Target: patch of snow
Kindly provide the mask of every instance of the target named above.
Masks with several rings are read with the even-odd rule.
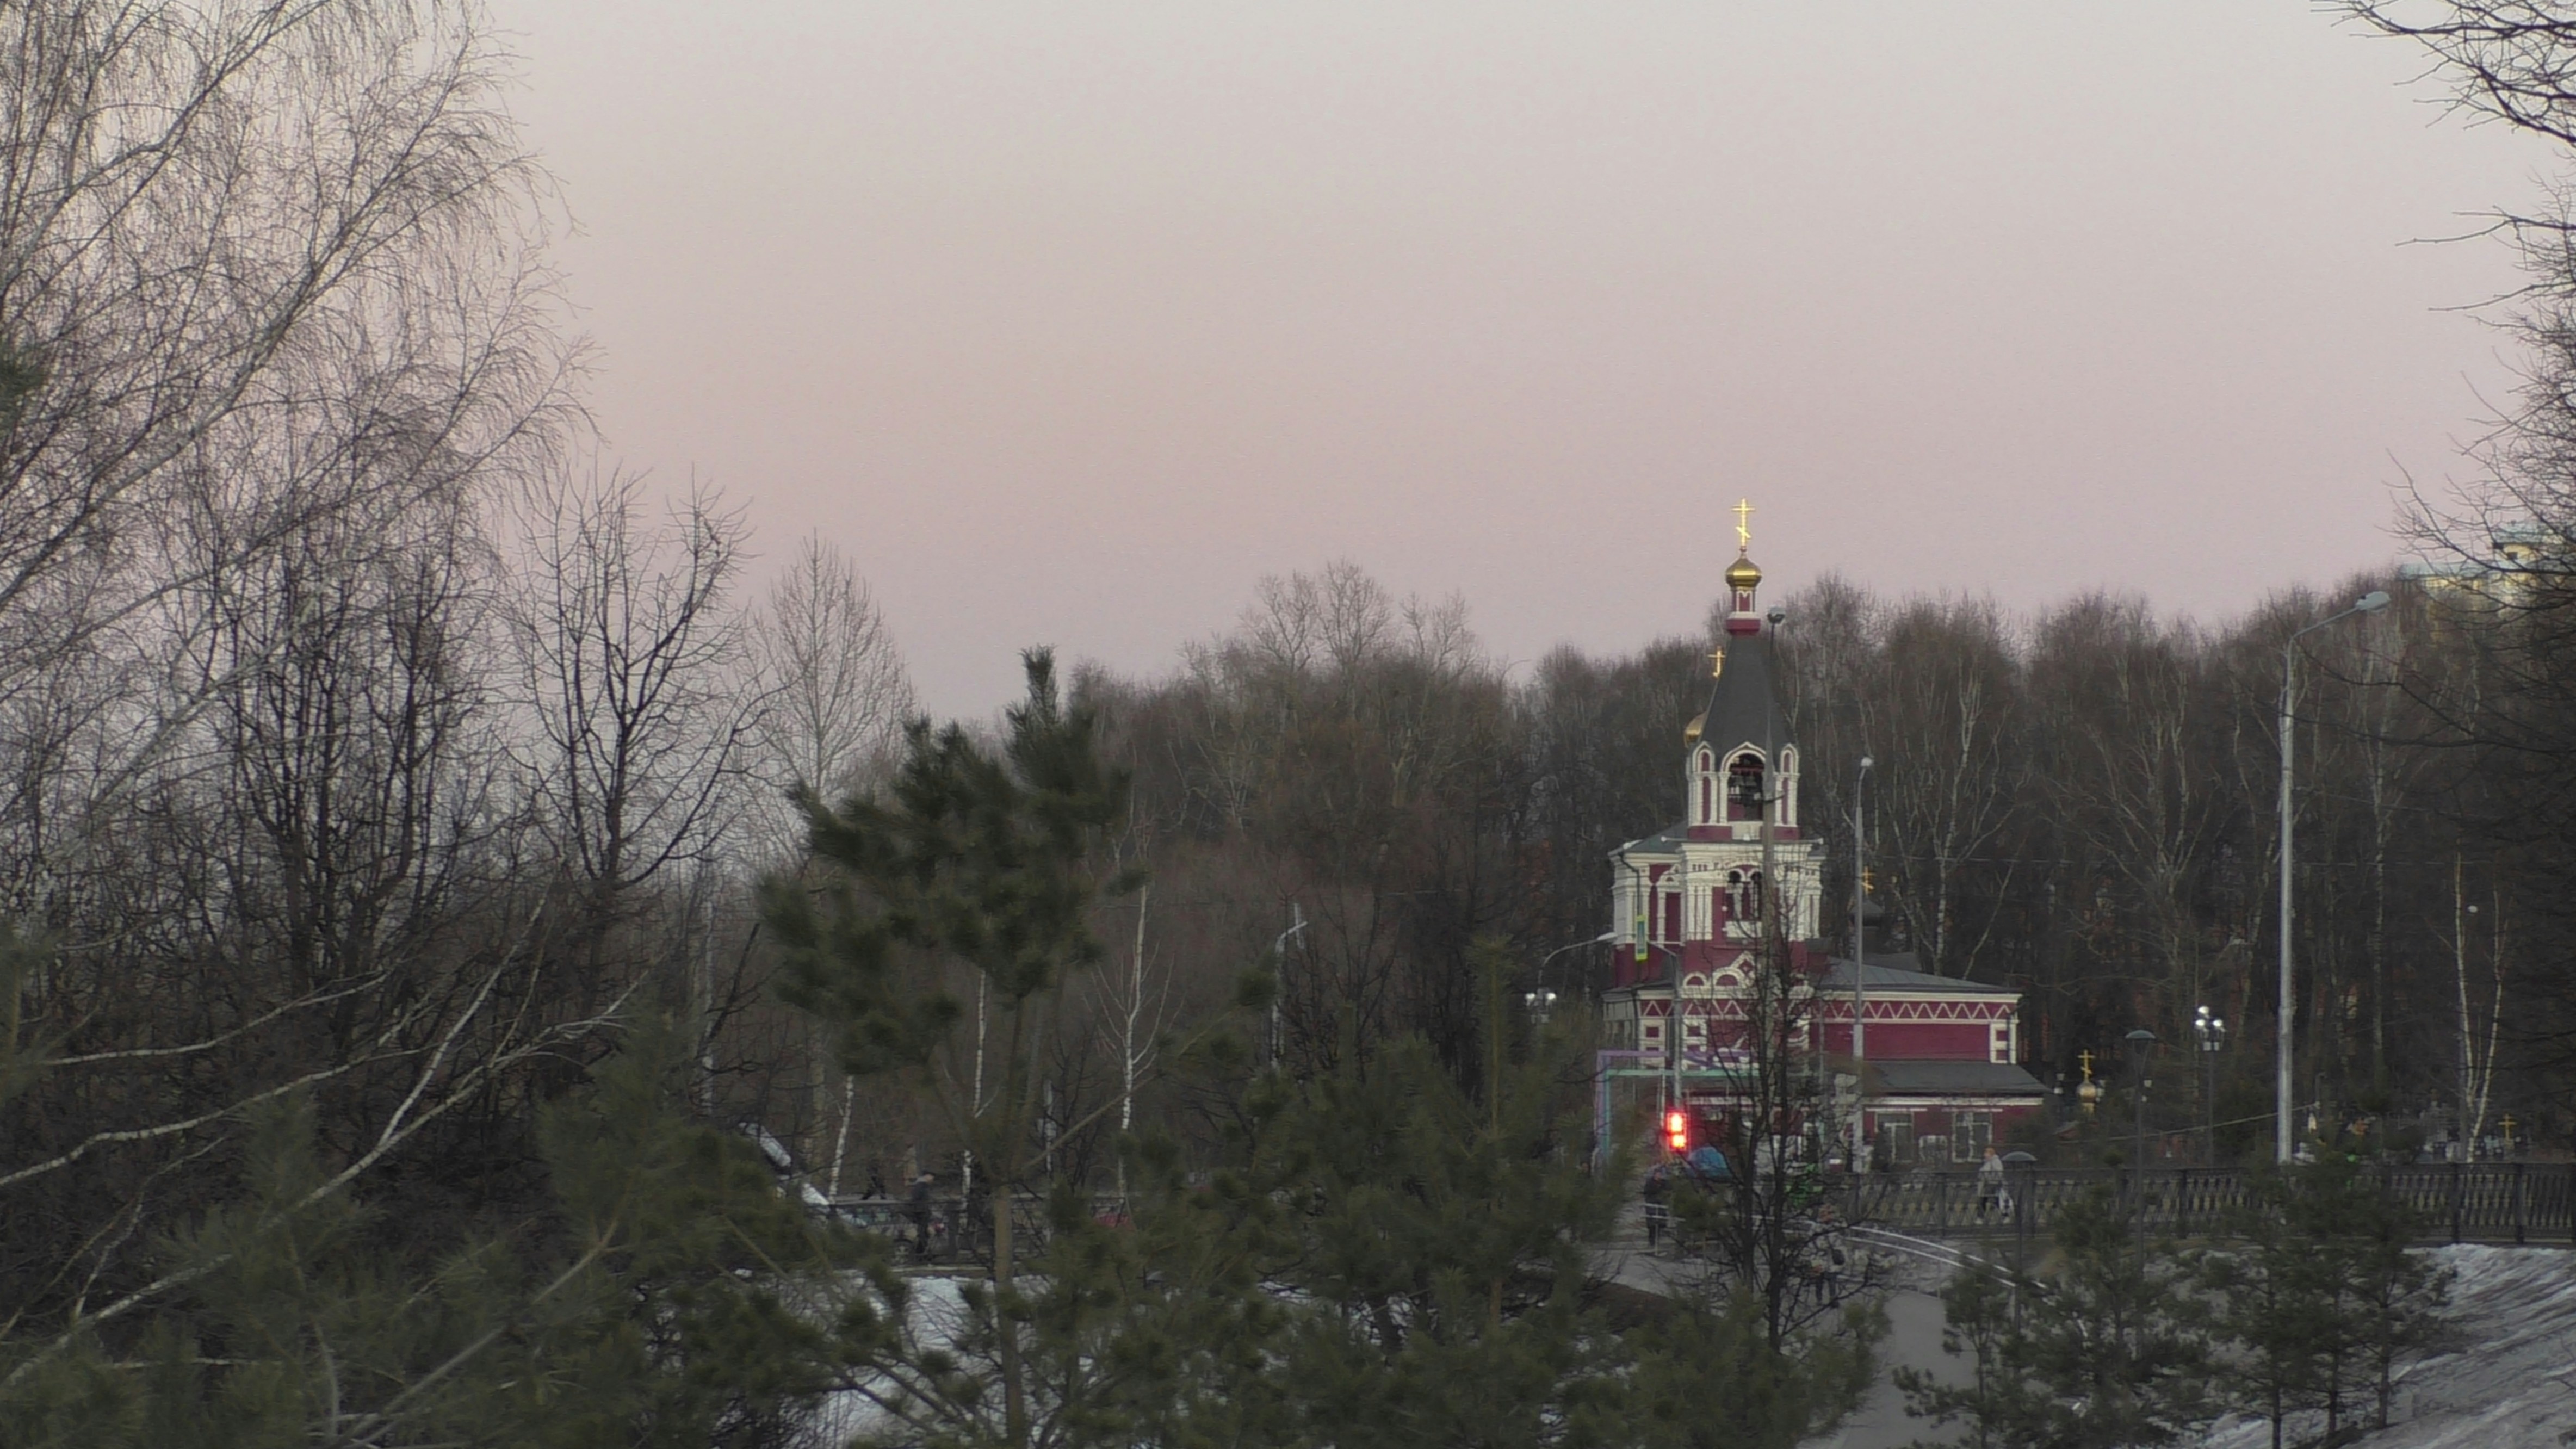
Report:
[[[2455,1348],[2400,1370],[2389,1428],[2354,1441],[2362,1449],[2563,1449],[2576,1443],[2576,1253],[2563,1248],[2518,1248],[2460,1245],[2428,1250],[2434,1260],[2454,1273],[2451,1309]],[[2267,1421],[2226,1420],[2203,1441],[2207,1449],[2269,1449]],[[2322,1415],[2307,1414],[2290,1421],[2288,1443],[2312,1439],[2323,1430]]]
[[[948,1276],[923,1276],[910,1279],[910,1321],[913,1331],[926,1341],[942,1347],[959,1339],[968,1321],[962,1290],[967,1280]],[[851,1388],[828,1393],[808,1425],[820,1443],[847,1444],[860,1436],[878,1436],[903,1426],[863,1389]],[[872,1382],[871,1386],[891,1390],[891,1385]]]

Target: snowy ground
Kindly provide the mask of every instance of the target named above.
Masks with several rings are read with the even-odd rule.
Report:
[[[2457,1246],[2431,1250],[2432,1257],[2454,1271],[2453,1302],[2456,1348],[2412,1365],[2401,1375],[2389,1429],[2355,1441],[2361,1449],[2565,1449],[2576,1444],[2576,1253],[2563,1249]],[[1885,1360],[1955,1377],[1964,1366],[1940,1351],[1940,1305],[1925,1292],[1929,1281],[1904,1283],[1888,1300],[1891,1334],[1881,1347]],[[1957,1425],[1943,1430],[1905,1416],[1900,1397],[1885,1377],[1851,1420],[1807,1449],[1892,1449],[1915,1441],[1950,1442],[1961,1435]],[[2270,1449],[2267,1421],[2223,1421],[2203,1442],[2203,1449]],[[2321,1414],[2291,1422],[2288,1443],[2314,1440],[2323,1430]]]
[[[2433,1257],[2454,1270],[2453,1307],[2459,1339],[2455,1351],[2415,1364],[2400,1377],[2390,1428],[2356,1441],[2367,1449],[2557,1449],[2576,1444],[2576,1252],[2564,1249],[2457,1246],[2432,1250]],[[2209,1449],[2269,1449],[2269,1425],[2259,1421],[2221,1425],[2205,1442]],[[2293,1426],[2294,1441],[2315,1436],[2322,1422]]]
[[[2457,1348],[2411,1366],[2400,1376],[2391,1429],[2359,1439],[2360,1449],[2568,1449],[2576,1444],[2576,1250],[2466,1246],[2431,1249],[2432,1257],[2454,1271],[2453,1306]],[[1940,1351],[1940,1304],[1926,1292],[1941,1275],[1923,1265],[1891,1260],[1898,1270],[1888,1305],[1892,1331],[1882,1350],[1887,1359],[1953,1377],[1963,1366]],[[1860,1412],[1810,1449],[1891,1449],[1919,1439],[1943,1440],[1958,1435],[1906,1417],[1892,1384],[1882,1381]],[[1681,1267],[1673,1259],[1632,1250],[1604,1263],[1614,1278],[1651,1291],[1671,1291]],[[2269,1425],[2259,1420],[2224,1422],[2204,1441],[2205,1449],[2269,1449]],[[837,1395],[827,1414],[839,1434],[882,1427],[882,1417],[857,1394]],[[935,1322],[961,1310],[950,1280],[916,1279],[917,1308]],[[2315,1438],[2322,1420],[2292,1424],[2292,1443]]]

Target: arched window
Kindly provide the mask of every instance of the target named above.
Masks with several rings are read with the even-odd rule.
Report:
[[[1764,791],[1763,765],[1758,755],[1748,752],[1738,756],[1729,763],[1727,785],[1730,819],[1759,819]]]
[[[1726,912],[1729,924],[1739,935],[1758,931],[1762,908],[1762,878],[1759,869],[1736,868],[1729,871],[1726,878]]]

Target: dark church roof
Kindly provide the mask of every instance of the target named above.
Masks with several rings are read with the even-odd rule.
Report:
[[[1864,990],[1902,991],[1911,993],[1998,996],[2018,996],[2016,989],[1907,969],[1917,960],[1911,952],[1879,956],[1869,965],[1862,983]],[[1818,988],[1829,993],[1845,993],[1852,989],[1852,962],[1843,958],[1833,958]],[[1907,962],[1906,967],[1878,964],[1889,961]]]
[[[2026,1069],[2014,1064],[1970,1061],[1905,1060],[1871,1058],[1867,1063],[1871,1096],[1970,1095],[2044,1097],[2045,1089]]]
[[[1715,748],[1721,756],[1747,743],[1759,749],[1775,749],[1793,743],[1772,683],[1772,637],[1766,632],[1733,636],[1726,641],[1722,668],[1713,685],[1701,726],[1701,740]]]

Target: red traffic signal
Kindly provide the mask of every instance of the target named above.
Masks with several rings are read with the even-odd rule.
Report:
[[[1676,1109],[1668,1112],[1665,1118],[1666,1137],[1671,1151],[1677,1154],[1686,1153],[1689,1147],[1689,1119],[1684,1111]]]

